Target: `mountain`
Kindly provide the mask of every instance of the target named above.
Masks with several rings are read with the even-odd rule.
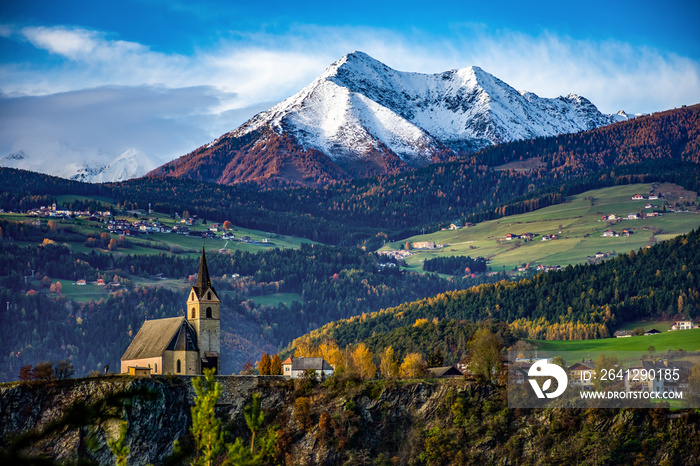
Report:
[[[333,180],[400,172],[504,142],[583,131],[627,119],[626,114],[604,115],[587,99],[573,94],[552,99],[517,90],[476,66],[434,74],[426,74],[396,71],[362,52],[353,52],[341,58],[301,91],[212,142],[155,170],[151,174],[184,177],[227,184],[247,182],[269,185],[288,183],[314,185]]]
[[[0,157],[0,167],[17,168],[48,174],[78,181],[99,183],[123,181],[141,176],[158,166],[162,161],[149,156],[135,149],[129,149],[115,158],[112,154],[99,151],[85,152],[65,144],[57,144],[46,154],[31,154],[22,150]]]

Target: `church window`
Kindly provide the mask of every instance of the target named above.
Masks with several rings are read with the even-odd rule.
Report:
[[[210,300],[211,300],[211,292],[208,292],[207,299]]]
[[[196,318],[196,311],[194,307],[193,307],[191,311],[191,317],[192,319]]]
[[[158,374],[156,373],[158,373],[157,363],[155,363],[155,369],[154,373]]]
[[[176,365],[176,372],[179,373],[181,372],[181,362],[178,358]]]
[[[212,318],[212,309],[211,307],[207,307],[206,312],[206,317],[208,318]]]

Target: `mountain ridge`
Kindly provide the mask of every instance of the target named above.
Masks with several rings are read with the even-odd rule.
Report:
[[[604,115],[587,99],[573,94],[553,99],[541,98],[532,92],[520,92],[476,66],[434,74],[397,71],[362,52],[352,52],[330,65],[318,78],[297,93],[208,144],[153,171],[148,175],[166,175],[202,179],[195,173],[209,163],[227,166],[218,177],[206,179],[224,184],[250,182],[267,185],[283,182],[312,185],[324,184],[325,178],[334,180],[397,173],[452,158],[501,142],[587,130],[624,120],[624,115]],[[315,179],[315,169],[305,173],[302,158],[318,158],[319,152],[338,167],[325,172],[321,180]],[[244,160],[254,153],[259,157],[247,162],[265,166],[266,175],[248,176],[242,173],[232,178],[223,173],[231,173],[230,164],[239,172]],[[276,134],[285,138],[286,150],[274,153],[267,138]],[[289,164],[302,168],[301,176],[288,176],[282,168]],[[228,146],[240,146],[239,140],[251,140],[252,147],[233,149]]]

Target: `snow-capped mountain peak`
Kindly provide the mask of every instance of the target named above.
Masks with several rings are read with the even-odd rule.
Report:
[[[193,168],[206,164],[206,180],[226,183],[268,180],[316,185],[315,177],[337,179],[339,173],[346,177],[396,172],[424,165],[502,142],[581,131],[613,123],[621,118],[601,114],[590,101],[574,94],[553,98],[542,98],[531,92],[519,91],[476,65],[434,74],[398,71],[360,51],[355,51],[340,58],[303,89],[211,143],[156,170],[153,174],[175,174],[179,176],[192,176]]]
[[[269,110],[258,115],[242,126],[224,137],[239,137],[268,125],[278,132],[290,132],[303,147],[320,150],[336,161],[360,159],[375,150],[380,142],[406,162],[414,166],[427,164],[442,144],[456,151],[477,149],[493,144],[519,139],[553,135],[590,129],[615,122],[618,118],[601,114],[590,101],[574,94],[552,99],[542,98],[531,92],[520,92],[477,66],[430,74],[397,71],[362,52],[357,51],[346,55],[332,64],[315,80],[299,92]]]

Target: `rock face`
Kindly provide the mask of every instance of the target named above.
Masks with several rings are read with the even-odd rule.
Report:
[[[285,380],[281,377],[230,376],[216,378],[223,390],[216,412],[228,432],[227,442],[240,436],[247,446],[250,439],[242,410],[256,392],[261,394],[266,423],[278,433],[274,464],[497,464],[581,464],[583,453],[600,464],[631,464],[642,457],[646,464],[696,464],[700,453],[700,417],[692,412],[669,413],[667,409],[508,410],[503,387],[457,380],[404,382],[337,380],[314,388],[309,382]],[[115,461],[105,442],[118,436],[118,419],[128,420],[127,443],[130,449],[128,464],[161,464],[173,450],[173,441],[177,439],[185,446],[189,445],[190,409],[194,395],[190,377],[160,377],[147,380],[115,375],[110,377],[0,386],[0,463],[16,442],[17,435],[24,435],[20,453],[31,456],[42,455],[56,461],[85,461],[111,465]],[[303,415],[298,405],[304,399],[309,410]],[[42,435],[26,436],[33,428],[45,431]]]
[[[398,172],[423,166],[497,143],[587,130],[626,119],[624,115],[603,115],[588,99],[572,94],[556,98],[542,98],[530,92],[520,92],[476,66],[434,74],[426,74],[396,71],[362,52],[353,52],[341,58],[304,89],[204,147],[154,170],[151,174],[189,177],[226,184],[241,182],[269,183],[318,184],[334,180]]]

